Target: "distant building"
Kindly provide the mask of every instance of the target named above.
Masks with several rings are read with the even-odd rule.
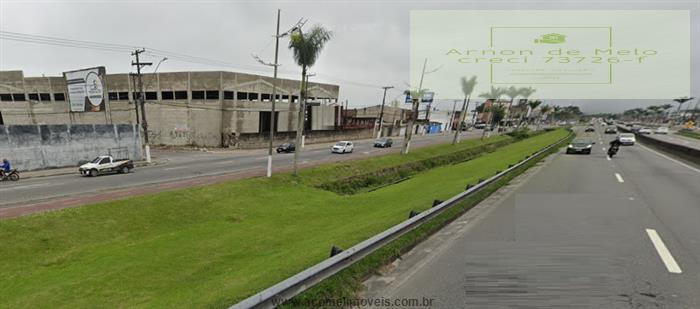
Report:
[[[344,110],[343,115],[342,128],[347,129],[375,128],[379,121],[381,109],[381,105],[377,105],[368,107]],[[404,128],[411,114],[411,110],[388,106],[384,105],[383,120],[383,136],[395,136],[400,134],[400,128]]]
[[[152,144],[174,145],[235,146],[241,136],[251,139],[256,137],[265,138],[269,132],[270,123],[273,118],[271,114],[272,77],[224,71],[205,71],[201,72],[170,72],[143,75],[149,138]],[[69,112],[66,82],[63,76],[39,77],[25,77],[22,71],[0,71],[0,125],[45,124],[132,124],[137,122],[134,100],[139,96],[134,79],[128,74],[107,74],[104,81],[106,95],[104,112]],[[342,109],[337,103],[339,86],[310,82],[307,102],[315,103],[308,107],[305,126],[308,131],[340,129]],[[299,80],[279,79],[277,90],[279,100],[276,109],[275,121],[277,132],[290,132],[296,130],[298,110]]]

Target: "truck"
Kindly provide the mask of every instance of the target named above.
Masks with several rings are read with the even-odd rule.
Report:
[[[112,156],[107,155],[103,156],[99,156],[95,158],[89,162],[84,164],[79,167],[79,173],[83,176],[90,176],[94,177],[101,174],[110,173],[121,173],[125,174],[130,172],[134,167],[133,161],[129,159],[114,159]]]

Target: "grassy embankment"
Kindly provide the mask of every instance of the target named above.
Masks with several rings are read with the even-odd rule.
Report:
[[[700,139],[700,132],[693,131],[686,129],[682,129],[684,130],[679,130],[676,134],[692,138],[699,139]]]
[[[430,207],[433,199],[445,199],[461,191],[466,184],[488,176],[540,148],[566,135],[566,131],[558,130],[510,144],[490,153],[462,163],[430,169],[401,182],[372,191],[349,195],[342,195],[316,187],[345,177],[376,172],[385,168],[479,147],[482,142],[471,140],[456,146],[444,145],[417,150],[408,156],[392,155],[364,160],[326,165],[305,170],[298,179],[284,173],[270,179],[259,178],[136,197],[88,206],[0,221],[0,277],[0,307],[192,307],[224,307],[236,302],[326,258],[332,244],[346,248],[404,220],[410,210],[422,210]],[[499,137],[486,141],[492,144],[509,138]]]

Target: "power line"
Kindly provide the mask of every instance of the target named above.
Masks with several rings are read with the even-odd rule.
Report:
[[[39,44],[96,50],[120,53],[130,52],[137,48],[146,49],[145,55],[157,57],[167,57],[173,60],[189,63],[220,67],[226,67],[241,71],[266,72],[258,66],[238,64],[226,61],[203,57],[190,55],[182,53],[147,47],[139,47],[136,45],[131,45],[80,40],[69,39],[49,36],[29,34],[5,31],[0,31],[0,39],[5,40],[16,41]],[[318,76],[333,82],[343,83],[361,87],[374,88],[381,87],[379,85],[345,79],[322,73]],[[281,73],[292,75],[298,74],[298,72],[291,70],[280,70]]]

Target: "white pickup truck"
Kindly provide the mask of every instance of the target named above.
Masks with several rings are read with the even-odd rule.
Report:
[[[119,159],[115,160],[110,156],[99,156],[91,161],[80,166],[79,169],[80,174],[84,176],[90,176],[94,177],[104,173],[114,173],[116,172],[125,174],[130,172],[134,167],[133,161],[128,159]]]

